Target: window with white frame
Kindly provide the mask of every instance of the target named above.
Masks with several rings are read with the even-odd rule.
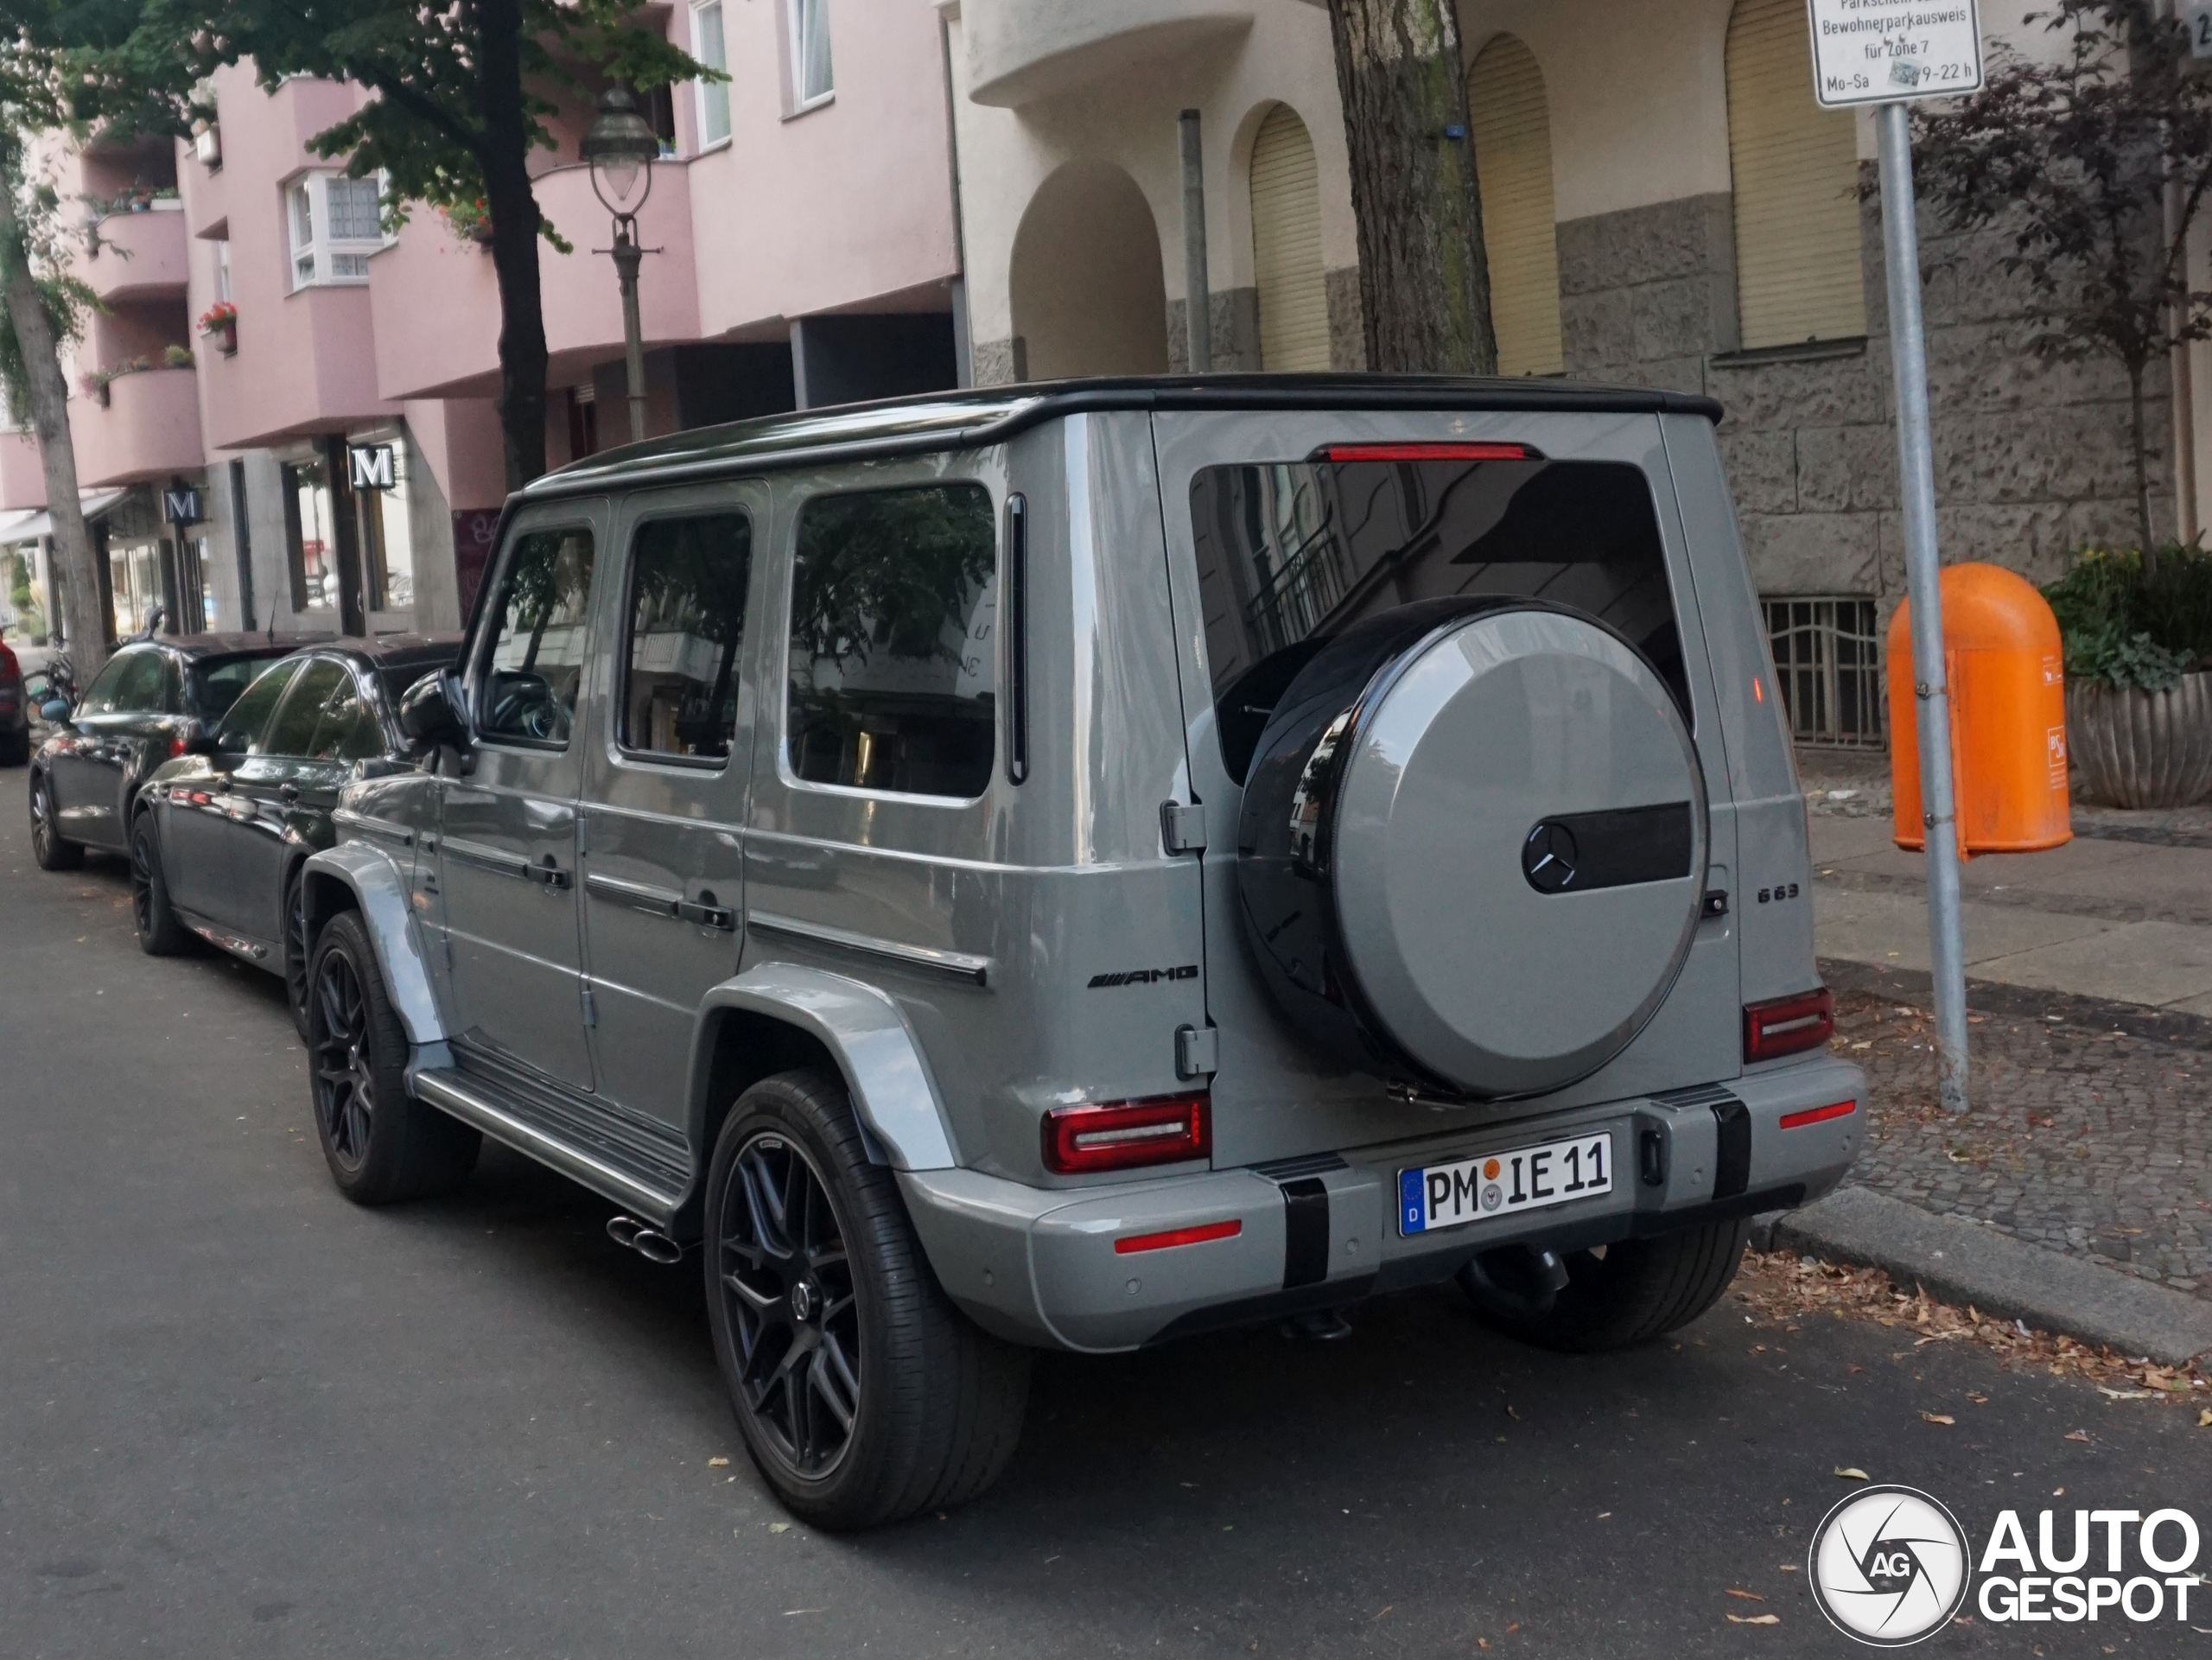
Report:
[[[729,86],[728,81],[702,80],[697,85],[697,114],[701,149],[727,141],[730,135]],[[709,3],[693,7],[694,56],[701,64],[715,70],[727,69],[722,0],[709,0]]]
[[[791,57],[791,81],[794,106],[801,111],[830,97],[834,87],[827,0],[787,0],[789,41]]]
[[[293,288],[366,281],[368,257],[385,245],[381,216],[382,186],[379,177],[353,178],[318,172],[294,181],[287,191]]]

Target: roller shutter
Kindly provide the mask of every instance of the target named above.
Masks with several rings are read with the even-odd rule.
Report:
[[[1289,106],[1278,105],[1264,119],[1255,140],[1249,170],[1255,277],[1262,366],[1269,372],[1325,371],[1331,367],[1328,314],[1321,254],[1319,194],[1314,149],[1305,125]]]
[[[1803,0],[1739,0],[1731,21],[1726,52],[1741,340],[1745,349],[1863,335],[1866,331],[1854,118],[1849,111],[1822,111],[1815,100],[1810,48]]]
[[[1527,46],[1511,35],[1499,35],[1480,52],[1469,75],[1469,104],[1501,374],[1552,374],[1563,370],[1552,162],[1548,103],[1541,68]]]

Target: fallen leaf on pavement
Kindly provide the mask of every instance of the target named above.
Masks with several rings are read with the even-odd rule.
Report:
[[[1762,1595],[1745,1589],[1730,1587],[1726,1592],[1726,1595],[1742,1600],[1764,1602],[1764,1599]]]
[[[1834,1475],[1840,1478],[1861,1481],[1866,1481],[1871,1479],[1866,1472],[1858,1468],[1850,1466],[1836,1466],[1834,1472]]]
[[[1781,1623],[1778,1615],[1769,1613],[1745,1617],[1730,1613],[1726,1616],[1729,1623],[1743,1625],[1776,1625]]]
[[[2084,1430],[2077,1429],[2069,1434],[2063,1438],[2070,1441],[2086,1443],[2089,1441],[2090,1438]]]
[[[776,1522],[769,1524],[768,1530],[772,1534],[780,1534],[789,1531],[791,1524],[785,1522]]]
[[[2100,1393],[2113,1400],[2137,1400],[2154,1398],[2154,1391],[2147,1390],[2117,1390],[2097,1385]]]
[[[1921,1415],[1924,1421],[1936,1425],[1952,1426],[1955,1424],[1955,1419],[1954,1415],[1922,1411]]]
[[[709,1459],[708,1463],[709,1467],[721,1467],[728,1466],[729,1460],[727,1457],[715,1457]]]
[[[2212,1428],[2212,1408],[2201,1410],[2197,1427],[2203,1428]]]

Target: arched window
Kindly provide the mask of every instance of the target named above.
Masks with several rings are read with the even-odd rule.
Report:
[[[1745,349],[1852,337],[1866,334],[1855,130],[1851,111],[1821,110],[1815,100],[1803,0],[1738,0],[1731,20],[1726,43],[1726,78],[1741,344]]]
[[[1501,374],[1555,374],[1563,369],[1559,294],[1559,277],[1548,99],[1540,67],[1528,47],[1512,35],[1498,35],[1478,54],[1469,73],[1469,105]]]
[[[1321,254],[1319,195],[1315,154],[1307,129],[1289,105],[1278,105],[1265,117],[1255,137],[1249,169],[1262,366],[1267,371],[1321,371],[1331,367],[1328,314]]]

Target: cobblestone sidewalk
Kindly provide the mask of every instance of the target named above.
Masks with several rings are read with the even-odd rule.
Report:
[[[2129,1014],[2122,1007],[2010,992],[1971,1013],[1972,1111],[1956,1119],[1936,1106],[1926,991],[1847,965],[1827,965],[1838,988],[1837,1052],[1867,1069],[1873,1098],[1870,1138],[1849,1180],[1923,1208],[1984,1222],[2020,1238],[2212,1300],[2212,1116],[2205,1110],[2212,1073],[2212,1021]]]

